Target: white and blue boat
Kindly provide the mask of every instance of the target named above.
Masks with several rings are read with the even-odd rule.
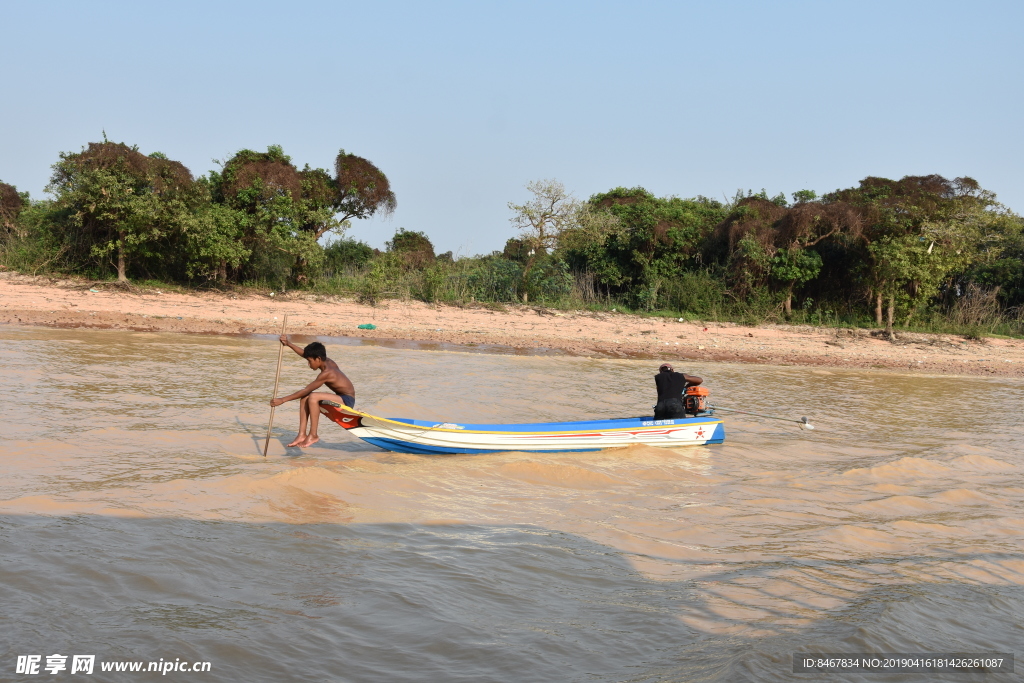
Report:
[[[354,436],[388,451],[415,454],[476,454],[512,451],[535,452],[584,452],[639,444],[650,446],[672,448],[723,443],[725,436],[723,423],[710,412],[687,418],[663,420],[645,417],[553,423],[513,424],[477,424],[437,422],[397,418],[383,418],[341,405],[323,402],[320,411],[328,418],[346,429]]]

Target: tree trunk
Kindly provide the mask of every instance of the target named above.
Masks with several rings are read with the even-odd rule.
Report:
[[[881,327],[883,323],[883,295],[879,290],[876,294],[875,311],[876,326]]]
[[[298,284],[304,283],[308,278],[305,271],[307,263],[306,259],[300,256],[297,256],[295,265],[293,269],[293,280]]]
[[[217,268],[217,279],[221,284],[225,284],[227,280],[227,265],[225,260],[221,260]]]
[[[118,245],[118,257],[117,264],[118,282],[127,282],[126,271],[126,260],[123,243],[124,241],[123,235]]]
[[[522,278],[522,300],[524,304],[528,304],[528,276],[536,260],[536,254],[530,256],[524,267]]]
[[[784,309],[784,314],[787,319],[791,318],[792,310],[792,300],[793,296],[792,283],[787,291],[786,297],[783,303]]]
[[[893,296],[890,296],[887,309],[886,322],[886,332],[890,340],[895,339],[893,328],[894,314],[895,305]]]

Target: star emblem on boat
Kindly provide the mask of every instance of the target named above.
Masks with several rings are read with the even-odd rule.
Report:
[[[699,428],[696,433],[697,438],[699,438],[703,437],[704,433],[704,432],[703,428]]]

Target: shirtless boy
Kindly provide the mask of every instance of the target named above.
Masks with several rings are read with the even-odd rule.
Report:
[[[335,362],[327,358],[325,346],[319,342],[314,342],[301,349],[287,340],[287,336],[281,335],[280,342],[305,359],[310,369],[320,372],[315,380],[304,388],[285,397],[271,399],[270,406],[275,407],[296,399],[300,399],[299,422],[299,431],[296,439],[287,445],[291,447],[309,447],[320,440],[317,432],[320,413],[319,401],[340,402],[351,408],[355,405],[355,391],[352,383]],[[321,385],[335,393],[320,392],[316,391]],[[307,419],[310,426],[308,436],[306,432]]]

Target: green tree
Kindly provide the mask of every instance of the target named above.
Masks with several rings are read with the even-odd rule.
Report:
[[[270,145],[265,153],[242,149],[224,163],[220,172],[210,172],[210,185],[213,201],[230,209],[234,224],[234,234],[213,233],[223,240],[235,239],[249,258],[235,274],[274,279],[283,278],[298,265],[304,267],[311,262],[318,264],[322,262],[322,249],[317,242],[317,230],[303,230],[303,225],[310,225],[309,206],[303,199],[303,177],[280,146]],[[229,264],[225,258],[218,266],[222,273]],[[229,223],[213,221],[215,225],[228,227]],[[222,213],[217,218],[225,218],[230,214]]]
[[[787,317],[791,314],[794,288],[802,286],[818,276],[822,267],[822,260],[819,253],[811,249],[796,244],[785,249],[781,249],[777,251],[771,262],[771,274],[773,278],[782,283],[785,291],[784,312]]]
[[[972,266],[951,289],[963,293],[971,282],[988,289],[998,290],[1003,306],[1013,308],[1024,306],[1024,218],[1001,206],[994,207],[987,212],[982,241],[978,245],[976,258]]]
[[[307,165],[300,173],[301,181],[300,220],[300,242],[317,242],[326,235],[332,233],[340,236],[350,225],[352,219],[364,219],[377,215],[390,215],[396,209],[396,199],[386,175],[376,166],[365,158],[347,153],[342,149],[335,158],[335,175],[333,179],[325,169],[312,169]],[[299,254],[294,269],[295,279],[300,281],[306,278],[307,255]]]
[[[155,248],[161,239],[180,228],[187,215],[187,207],[191,200],[194,181],[186,166],[160,155],[150,157],[123,143],[104,142],[90,144],[79,153],[62,153],[47,189],[55,195],[54,209],[66,213],[65,238],[87,248],[89,255],[102,264],[112,258],[119,282],[126,282],[132,259],[140,256],[160,259],[167,256]]]
[[[794,290],[819,276],[822,266],[822,258],[813,248],[826,240],[846,238],[860,234],[863,219],[857,209],[842,201],[836,201],[829,204],[810,200],[808,194],[791,206],[756,195],[740,198],[727,218],[715,229],[715,239],[724,249],[734,288],[740,296],[746,296],[758,288],[774,283],[781,294],[784,313],[787,317],[791,314]]]
[[[979,253],[986,217],[996,205],[994,195],[982,189],[975,180],[965,177],[950,180],[938,175],[907,176],[897,181],[875,177],[864,178],[857,187],[831,193],[824,198],[827,203],[841,202],[856,207],[861,214],[863,224],[859,234],[863,257],[861,271],[875,304],[875,321],[880,327],[883,322],[883,302],[887,301],[885,324],[891,336],[897,306],[906,310],[908,322],[922,304],[937,293],[941,285],[956,272],[968,269]]]
[[[307,269],[322,266],[324,255],[319,240],[329,234],[341,235],[353,220],[392,212],[397,204],[386,175],[368,160],[341,150],[335,159],[335,173],[333,177],[325,170],[306,166],[299,172],[280,146],[272,145],[264,152],[241,150],[224,164],[221,171],[209,174],[212,200],[234,211],[237,218],[235,238],[249,255],[243,269],[255,276],[260,269],[257,262],[273,269],[282,260],[270,258],[270,254],[289,255],[292,260],[288,269],[294,281],[303,282],[308,278]],[[218,269],[222,276],[229,264],[225,258]],[[281,273],[263,273],[274,278]]]
[[[433,245],[425,233],[418,231],[409,231],[403,228],[399,228],[391,239],[386,242],[388,252],[398,254],[407,269],[421,270],[434,262],[436,258]]]
[[[817,193],[812,190],[803,189],[792,193],[793,200],[796,204],[814,201],[817,197]]]
[[[581,229],[570,231],[563,241],[565,258],[574,270],[588,272],[605,288],[627,296],[632,304],[641,308],[652,309],[657,305],[662,288],[668,283],[677,281],[687,269],[701,267],[701,243],[724,216],[722,203],[705,198],[681,199],[677,197],[658,198],[643,188],[626,188],[620,187],[591,197],[586,206],[592,220]]]
[[[350,226],[347,219],[338,217],[338,188],[334,178],[324,169],[312,168],[307,165],[299,174],[301,183],[300,202],[298,207],[299,225],[300,230],[312,234],[314,239],[318,240],[331,232],[339,236]]]
[[[18,223],[18,218],[23,209],[29,205],[28,193],[19,193],[15,186],[0,181],[0,234],[15,235],[21,235],[22,231]]]
[[[236,271],[252,256],[251,246],[239,239],[241,225],[249,219],[246,214],[225,204],[206,202],[184,222],[184,241],[187,255],[186,276],[190,278],[200,277],[227,283],[229,269]]]
[[[335,182],[337,191],[333,205],[336,213],[340,214],[340,222],[345,223],[354,219],[365,219],[375,215],[389,216],[397,208],[397,200],[386,175],[375,165],[366,159],[346,152],[342,148],[337,156],[335,162]]]
[[[533,195],[532,199],[523,204],[508,203],[508,207],[513,213],[511,223],[520,233],[521,251],[525,251],[520,292],[523,303],[528,303],[531,279],[531,272],[538,262],[557,246],[563,233],[579,228],[581,217],[581,203],[566,192],[563,184],[555,180],[541,180],[528,183],[526,187]]]
[[[325,264],[325,271],[329,276],[343,272],[347,268],[360,268],[368,265],[374,256],[374,249],[364,242],[348,238],[344,238],[333,241],[324,248]]]

